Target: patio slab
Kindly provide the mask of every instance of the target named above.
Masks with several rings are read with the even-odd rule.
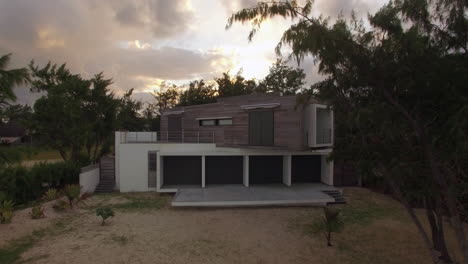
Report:
[[[248,187],[241,185],[230,185],[208,186],[205,188],[179,188],[172,202],[172,206],[181,207],[224,207],[231,206],[235,207],[240,206],[266,206],[289,205],[307,205],[322,206],[335,201],[334,198],[322,192],[325,190],[340,190],[334,187],[319,183],[317,184],[299,184],[289,187],[281,184],[269,185],[255,185]]]

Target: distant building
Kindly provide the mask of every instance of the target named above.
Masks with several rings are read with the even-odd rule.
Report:
[[[20,145],[26,143],[30,141],[27,132],[26,128],[24,126],[17,122],[11,122],[4,124],[0,124],[0,144],[5,145]]]

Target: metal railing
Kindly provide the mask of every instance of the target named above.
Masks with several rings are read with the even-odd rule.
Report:
[[[202,131],[184,130],[179,131],[170,131],[148,132],[120,132],[120,143],[215,143],[215,131]]]
[[[330,128],[325,128],[327,129],[317,129],[316,140],[316,144],[331,144],[332,142],[332,132]]]

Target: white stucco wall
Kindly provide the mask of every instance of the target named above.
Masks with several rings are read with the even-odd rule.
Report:
[[[333,160],[327,161],[327,155],[322,155],[321,158],[321,181],[326,184],[333,186],[334,182],[333,183],[334,168],[334,164]]]
[[[93,166],[89,166],[82,169],[83,172],[79,174],[79,183],[81,187],[81,193],[92,193],[95,191],[96,187],[99,183],[99,177],[100,179],[99,170],[99,166],[97,165],[91,165]]]
[[[134,192],[149,191],[148,186],[148,151],[157,151],[159,160],[161,153],[167,153],[171,155],[201,155],[200,153],[205,152],[214,151],[216,145],[212,144],[172,144],[168,143],[156,144],[149,144],[138,143],[134,144],[119,144],[119,155],[116,154],[116,176],[116,183],[118,180],[121,193],[122,192]],[[161,166],[158,166],[157,170],[158,180],[159,182]],[[162,183],[158,182],[156,186],[160,187]],[[158,165],[162,165],[160,161]]]

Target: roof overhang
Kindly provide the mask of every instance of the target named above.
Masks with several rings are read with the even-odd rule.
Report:
[[[208,117],[196,118],[196,120],[206,120],[221,119],[230,119],[233,117],[229,117],[223,116],[225,117]]]
[[[280,103],[269,103],[267,104],[262,104],[244,105],[240,106],[241,109],[245,110],[262,109],[267,109],[274,108],[280,106]]]
[[[161,114],[165,116],[169,115],[173,115],[180,114],[184,113],[184,110],[178,110],[174,111],[165,111]]]

